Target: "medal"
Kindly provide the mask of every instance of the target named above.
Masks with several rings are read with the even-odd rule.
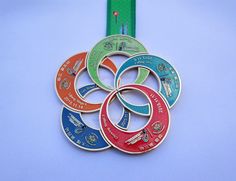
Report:
[[[79,148],[91,151],[97,151],[109,148],[110,146],[103,138],[99,130],[93,129],[87,126],[84,122],[82,118],[81,113],[75,112],[72,111],[65,107],[64,107],[62,111],[61,120],[61,124],[63,131],[66,136],[74,145],[79,147]]]
[[[125,131],[120,129],[113,124],[109,117],[108,112],[108,106],[110,101],[116,95],[117,91],[116,89],[108,95],[105,100],[101,108],[100,115],[100,124],[102,129],[102,133],[110,144],[121,151],[132,154],[138,154],[142,153],[147,152],[157,147],[164,139],[168,131],[169,127],[169,111],[167,106],[161,95],[157,92],[145,86],[135,84],[133,85],[127,85],[119,88],[119,91],[127,90],[132,89],[137,90],[145,94],[148,99],[150,103],[151,113],[148,123],[142,128],[136,131]]]
[[[98,68],[100,64],[104,58],[113,55],[124,55],[129,57],[138,54],[143,53],[147,53],[147,51],[143,45],[135,39],[129,36],[123,35],[114,35],[107,37],[102,40],[95,45],[93,49],[92,49],[88,58],[87,66],[88,72],[90,76],[94,83],[95,83],[101,88],[107,91],[111,91],[113,88],[103,84],[98,75]],[[149,73],[148,69],[140,68],[138,70],[138,76],[135,83],[141,84],[147,77]]]
[[[170,119],[169,110],[176,103],[181,91],[181,83],[180,78],[175,68],[165,60],[155,55],[149,55],[147,50],[144,45],[135,39],[135,0],[107,0],[107,36],[100,41],[91,49],[90,53],[84,52],[76,54],[64,62],[57,72],[55,83],[56,92],[63,105],[61,116],[61,126],[65,135],[73,144],[82,149],[90,151],[97,151],[104,150],[112,146],[117,149],[123,152],[133,154],[139,154],[151,151],[162,143],[168,132],[170,124]],[[149,103],[144,105],[139,105],[131,104],[123,98],[122,92],[127,90],[131,91],[136,90],[141,92],[148,99]],[[123,104],[123,113],[117,125],[110,119],[108,109],[109,105],[116,97]],[[134,120],[130,120],[130,112],[145,116],[149,116],[149,119],[145,126],[135,131],[128,131],[129,122]],[[85,100],[86,95],[98,89],[102,89],[109,92],[103,103],[92,103]],[[114,82],[114,87],[106,85],[99,77],[98,70],[100,66],[104,67],[110,71],[115,75]],[[131,68],[137,68],[138,72],[137,77],[133,84],[120,86],[120,80],[122,75]],[[100,122],[100,129],[94,129],[88,126],[83,119],[83,113],[89,113],[99,111],[99,116],[96,120]],[[92,79],[93,83],[81,87],[76,87],[76,80],[82,71],[87,71],[90,78]],[[154,74],[159,84],[158,90],[154,90],[146,86],[141,85],[147,78],[150,72]],[[129,57],[118,69],[109,57],[114,55],[123,55]]]
[[[86,61],[87,53],[83,52],[69,58],[60,68],[57,73],[56,78],[56,91],[58,96],[64,105],[65,105],[69,108],[75,111],[92,112],[99,110],[101,106],[101,104],[90,103],[84,100],[84,98],[77,92],[76,87],[76,79],[77,77],[81,72],[86,70]],[[102,66],[109,69],[114,75],[116,71],[117,70],[115,65],[114,65],[110,59],[106,58],[102,63]],[[84,92],[83,88],[80,92]]]
[[[120,67],[116,74],[114,82],[115,82],[115,88],[118,88],[118,79],[119,81],[121,75],[126,71],[132,68],[141,67],[148,69],[154,74],[157,79],[159,83],[159,89],[158,91],[162,94],[166,101],[169,108],[172,108],[173,106],[176,102],[180,94],[181,90],[181,84],[179,76],[177,72],[172,65],[171,66],[168,62],[161,58],[153,55],[139,55],[131,58],[124,62]],[[137,106],[129,103],[124,99],[122,97],[119,93],[118,96],[119,100],[123,103],[123,105],[133,112],[143,115],[149,115],[150,113],[150,109],[149,105],[143,105]]]
[[[110,147],[110,144],[103,137],[100,131],[101,130],[94,129],[88,126],[83,120],[81,113],[72,111],[65,107],[63,107],[61,117],[61,123],[62,129],[67,138],[76,146],[82,149],[90,151],[99,151],[104,150]],[[124,110],[123,115],[121,119],[117,125],[118,127],[118,124],[121,129],[127,129],[129,121],[129,112],[128,112]]]

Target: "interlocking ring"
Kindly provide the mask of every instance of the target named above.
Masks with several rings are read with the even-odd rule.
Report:
[[[96,84],[93,84],[82,87],[76,91],[76,80],[78,76],[82,71],[86,69],[86,64],[87,52],[83,52],[75,55],[68,59],[60,68],[57,74],[56,79],[56,91],[60,100],[69,108],[63,107],[62,111],[61,120],[62,129],[66,136],[72,143],[80,148],[91,151],[98,151],[106,149],[110,147],[110,144],[101,136],[100,130],[94,129],[88,126],[82,119],[81,112],[93,112],[100,108],[101,104],[97,104],[89,103],[84,100],[84,97],[92,91],[99,88]],[[123,114],[117,126],[123,129],[127,129],[129,124],[130,113],[125,109],[123,109]],[[105,58],[102,62],[102,66],[110,70],[115,75],[117,68],[109,58]]]
[[[159,57],[152,55],[138,55],[133,57],[132,57],[125,61],[120,67],[116,74],[114,83],[115,83],[114,87],[118,89],[118,81],[123,73],[128,70],[133,68],[140,67],[146,68],[150,70],[155,76],[156,77],[159,84],[159,90],[156,91],[158,91],[162,94],[166,101],[169,108],[172,108],[173,106],[177,101],[179,97],[181,90],[181,82],[178,74],[175,68],[169,63],[163,59]],[[118,94],[118,98],[123,104],[126,107],[130,110],[138,114],[145,115],[149,115],[150,113],[150,109],[149,105],[139,105],[139,106],[128,103],[123,97]]]
[[[72,143],[80,148],[91,151],[98,151],[106,149],[112,146],[124,152],[134,154],[138,154],[147,152],[157,147],[165,138],[169,129],[170,121],[169,109],[176,103],[181,91],[181,82],[178,74],[174,67],[165,60],[153,55],[148,55],[144,46],[134,38],[124,35],[113,35],[105,38],[96,44],[89,54],[86,52],[80,53],[68,59],[60,68],[57,73],[55,86],[58,97],[64,105],[62,109],[61,120],[61,126],[66,136]],[[143,93],[150,102],[144,105],[134,105],[125,100],[121,92],[127,90],[137,90]],[[124,106],[123,113],[118,123],[114,124],[109,117],[108,108],[109,104],[116,96]],[[149,120],[144,127],[136,131],[128,131],[128,127],[130,120],[130,111],[145,116],[149,116]],[[91,92],[100,88],[109,92],[103,103],[92,103],[85,101],[85,96]],[[94,129],[88,126],[83,120],[81,113],[95,112],[100,111],[99,115],[100,129]],[[120,86],[119,83],[122,73],[132,68],[138,68],[138,74],[134,84]],[[111,71],[115,76],[114,83],[114,87],[108,86],[101,81],[98,75],[98,69],[100,65]],[[88,85],[76,89],[76,80],[79,74],[86,69],[90,77],[95,83]],[[145,86],[141,85],[146,79],[150,72],[155,75],[159,84],[159,90],[154,90]],[[121,54],[130,57],[122,64],[118,70],[115,65],[107,56]]]
[[[84,98],[80,95],[76,89],[76,80],[78,76],[82,71],[86,70],[86,61],[88,53],[87,52],[83,52],[75,55],[70,58],[62,65],[57,73],[56,78],[56,91],[59,98],[65,106],[75,111],[89,112],[93,112],[99,110],[101,106],[101,103],[99,104],[90,103],[84,100]],[[117,70],[116,66],[113,63],[109,58],[105,58],[101,65],[106,68],[109,69],[114,75]]]
[[[94,83],[95,83],[101,88],[107,91],[111,91],[114,89],[113,88],[106,85],[101,81],[98,75],[98,68],[103,59],[109,56],[116,55],[124,55],[130,57],[139,54],[147,53],[147,51],[145,47],[138,41],[136,39],[126,35],[113,35],[105,38],[96,44],[93,49],[92,49],[87,62],[87,66],[88,72],[90,76]],[[135,81],[135,83],[139,84],[143,83],[146,79],[150,71],[144,68],[140,67],[138,69],[138,73],[137,78]]]
[[[145,86],[139,85],[127,85],[119,88],[119,90],[115,90],[108,95],[105,100],[102,106],[100,113],[100,124],[104,135],[109,143],[116,148],[124,152],[134,154],[138,154],[142,153],[147,152],[155,148],[163,141],[167,134],[169,127],[169,123],[170,117],[168,108],[165,102],[159,93]],[[126,131],[122,130],[114,125],[110,119],[108,113],[108,104],[116,94],[119,91],[126,90],[128,89],[133,89],[141,91],[148,99],[150,104],[151,112],[150,118],[146,125],[142,128],[138,130],[134,131]]]
[[[89,127],[83,120],[83,117],[80,112],[75,112],[65,107],[63,107],[61,115],[61,123],[62,129],[67,138],[76,146],[82,149],[90,151],[99,151],[104,150],[110,147],[110,144],[103,137],[100,130]],[[123,109],[124,110],[123,115],[120,120],[118,124],[116,126],[120,127],[120,128],[125,130],[128,128],[129,120],[130,117],[128,112]]]

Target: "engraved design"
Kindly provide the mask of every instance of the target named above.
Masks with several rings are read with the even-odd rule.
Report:
[[[63,89],[68,89],[69,88],[71,84],[67,79],[66,77],[65,79],[63,79],[60,83],[60,88]]]
[[[172,95],[172,91],[170,86],[171,82],[171,79],[169,78],[161,78],[161,81],[162,83],[167,97],[171,97]]]
[[[156,122],[152,124],[153,132],[153,134],[158,134],[162,132],[164,128],[163,124],[160,122]]]
[[[92,133],[86,136],[85,137],[86,142],[91,145],[93,146],[96,145],[96,144],[98,140],[98,136],[94,133]]]
[[[146,130],[144,128],[143,133],[144,133],[142,139],[144,142],[148,142],[149,138],[149,135],[148,135]]]
[[[76,76],[76,74],[79,69],[81,62],[81,60],[77,60],[74,65],[73,68],[67,68],[67,72],[69,75]]]
[[[161,72],[166,70],[166,68],[164,64],[159,64],[158,66],[158,70]]]
[[[139,51],[138,47],[134,46],[127,46],[126,42],[121,42],[118,47],[118,50],[121,51],[131,51],[138,52]]]
[[[145,141],[143,142],[148,142],[149,138],[149,136],[146,130],[144,128],[143,130],[139,132],[139,133],[125,141],[126,144],[131,145],[136,143],[141,140]]]
[[[112,42],[108,42],[110,41],[104,43],[104,49],[107,50],[112,50],[113,48]]]
[[[87,126],[80,121],[74,116],[70,113],[69,114],[67,117],[68,117],[70,122],[75,126],[76,126],[75,130],[73,131],[77,134],[81,134],[79,133],[83,132],[86,127]]]

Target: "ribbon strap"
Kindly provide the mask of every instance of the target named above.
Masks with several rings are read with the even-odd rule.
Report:
[[[123,34],[135,37],[135,29],[136,21],[135,17],[136,11],[136,0],[107,0],[107,36],[117,34]]]

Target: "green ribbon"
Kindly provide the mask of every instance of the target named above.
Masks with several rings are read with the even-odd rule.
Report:
[[[107,36],[111,35],[120,34],[128,35],[134,37],[135,37],[135,33],[136,17],[135,19],[136,11],[136,0],[107,0]]]

